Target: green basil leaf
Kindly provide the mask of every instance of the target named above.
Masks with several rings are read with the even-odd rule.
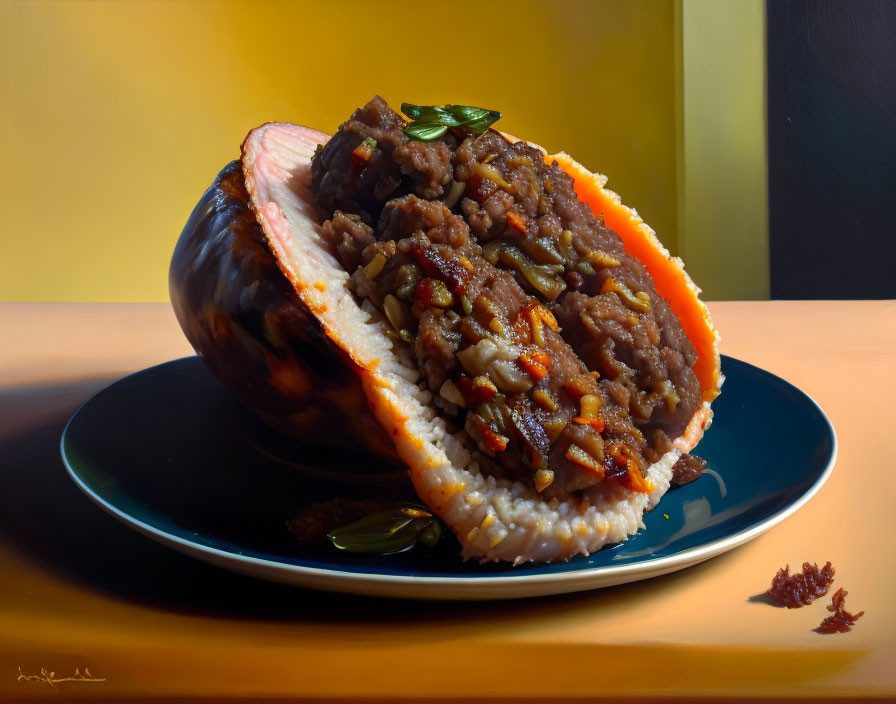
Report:
[[[465,122],[461,119],[459,119],[450,113],[441,109],[438,109],[432,113],[431,121],[443,125],[450,127],[455,127],[462,126]],[[421,121],[429,121],[431,120],[426,120],[425,117],[421,117]]]
[[[444,135],[447,130],[447,126],[439,124],[427,123],[412,123],[404,128],[405,133],[410,137],[422,141],[432,141]]]
[[[406,551],[414,547],[423,534],[427,533],[426,541],[427,547],[433,540],[437,541],[441,531],[439,527],[437,535],[433,536],[432,524],[438,526],[437,520],[428,512],[410,504],[401,504],[377,511],[357,521],[330,531],[326,536],[337,549],[347,552],[388,555]]]
[[[401,112],[403,113],[413,120],[417,119],[424,110],[426,106],[421,106],[408,103],[405,102],[401,104]]]
[[[483,130],[501,118],[500,112],[478,107],[470,106],[449,105],[445,107],[466,126],[481,131],[478,126],[482,126]]]
[[[500,112],[474,106],[454,105],[449,104],[443,107],[435,106],[421,106],[402,102],[401,111],[411,118],[412,122],[404,128],[405,134],[410,137],[422,141],[431,141],[440,137],[445,133],[447,127],[465,127],[474,132],[482,132],[502,117]]]
[[[496,111],[483,111],[482,115],[471,119],[464,125],[473,131],[480,132],[484,131],[501,118],[501,113]]]
[[[415,123],[431,123],[449,126],[459,126],[463,123],[463,119],[459,119],[447,109],[436,106],[408,106],[410,110],[409,115]]]
[[[457,119],[466,123],[479,120],[486,116],[490,111],[486,109],[472,106],[454,105],[448,105],[444,108],[457,118]]]

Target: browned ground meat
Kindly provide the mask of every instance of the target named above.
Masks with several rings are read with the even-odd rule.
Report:
[[[673,466],[673,474],[671,482],[671,486],[681,486],[697,479],[701,476],[707,464],[705,460],[693,455],[684,453]]]
[[[822,568],[818,568],[817,564],[805,562],[802,566],[802,571],[790,574],[788,565],[778,570],[766,594],[771,598],[789,608],[797,608],[810,604],[815,600],[827,593],[834,579],[835,570],[829,561]]]
[[[637,481],[647,465],[640,453],[642,438],[627,414],[616,407],[562,337],[542,320],[537,334],[532,330],[531,312],[545,309],[523,290],[512,274],[485,261],[463,218],[451,212],[441,201],[426,201],[411,195],[387,202],[380,217],[376,234],[384,240],[367,245],[367,232],[357,235],[358,222],[339,213],[324,224],[324,232],[335,244],[343,265],[361,258],[350,282],[353,292],[382,312],[398,336],[412,343],[426,385],[440,397],[444,412],[465,428],[487,458],[481,459],[497,474],[531,478],[541,470],[538,480],[546,497],[565,495],[609,478],[625,482]],[[599,425],[583,422],[582,399],[603,410]],[[635,462],[631,478],[627,461]],[[345,243],[353,244],[355,251],[346,251]]]
[[[849,592],[841,588],[833,595],[832,603],[826,607],[828,611],[832,611],[832,615],[823,619],[817,629],[818,632],[827,634],[836,633],[843,633],[851,631],[853,626],[858,619],[864,615],[864,611],[853,614],[845,610],[845,598]]]
[[[365,106],[356,110],[348,121],[343,124],[324,149],[318,152],[312,162],[312,185],[318,205],[328,216],[338,210],[359,215],[366,223],[374,223],[384,203],[393,197],[412,192],[424,198],[440,198],[451,180],[451,149],[458,141],[450,135],[441,141],[429,143],[409,141],[403,132],[404,121],[378,95]],[[366,160],[355,152],[365,139],[375,140],[375,148]]]
[[[311,162],[316,201],[329,219],[323,230],[352,279],[355,295],[368,300],[390,320],[396,336],[412,344],[426,383],[493,462],[493,471],[529,476],[546,495],[561,495],[607,478],[634,484],[641,471],[672,447],[669,439],[679,436],[701,402],[699,384],[691,368],[697,355],[665,299],[658,295],[648,272],[575,194],[572,179],[525,142],[511,143],[492,129],[477,135],[456,127],[432,143],[411,140],[403,133],[404,121],[378,97],[355,112]],[[498,369],[473,374],[463,362],[482,339],[499,346]],[[469,385],[479,376],[498,386],[495,400],[471,402]],[[679,473],[700,475],[692,463]],[[547,484],[540,469],[553,472]],[[578,380],[575,393],[565,386]],[[464,404],[449,402],[464,395]]]
[[[513,145],[492,131],[465,140],[457,150],[456,178],[467,182],[466,195],[461,205],[476,238],[489,242],[485,250],[495,252],[497,261],[512,269],[524,288],[550,302],[567,341],[590,369],[602,373],[602,384],[622,386],[615,392],[645,436],[659,428],[672,438],[681,434],[700,402],[700,387],[692,368],[697,354],[665,299],[658,295],[651,277],[639,261],[627,253],[617,235],[605,227],[575,195],[572,179],[555,165],[546,165],[539,151],[521,141]]]

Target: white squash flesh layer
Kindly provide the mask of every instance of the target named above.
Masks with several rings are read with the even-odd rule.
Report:
[[[646,478],[652,489],[649,494],[636,493],[615,483],[603,482],[563,500],[546,501],[527,483],[488,476],[480,472],[473,444],[463,430],[452,435],[432,404],[432,394],[418,385],[419,372],[412,354],[401,342],[394,346],[376,312],[360,306],[348,289],[349,274],[342,268],[321,234],[311,190],[311,158],[317,145],[327,142],[329,136],[312,129],[284,123],[269,123],[251,132],[243,146],[243,169],[252,205],[282,270],[295,287],[300,298],[319,319],[330,337],[363,369],[362,382],[375,417],[393,439],[420,498],[454,531],[463,546],[463,556],[484,561],[557,561],[594,552],[607,544],[622,541],[642,527],[642,514],[656,504],[669,487],[673,466],[682,453],[675,448],[649,467]]]

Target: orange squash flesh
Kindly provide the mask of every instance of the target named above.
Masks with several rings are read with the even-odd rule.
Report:
[[[671,256],[655,235],[654,231],[638,216],[637,212],[623,205],[620,196],[604,187],[608,178],[599,174],[593,174],[565,153],[545,156],[546,163],[557,162],[558,166],[574,180],[574,188],[579,199],[590,206],[595,216],[602,216],[607,227],[617,233],[628,252],[640,260],[654,280],[657,292],[667,300],[697,352],[698,356],[693,368],[701,387],[703,401],[710,402],[718,396],[721,377],[718,334],[712,325],[708,309],[699,297],[700,290],[684,270],[682,259]]]

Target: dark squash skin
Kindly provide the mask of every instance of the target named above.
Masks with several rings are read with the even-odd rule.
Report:
[[[213,373],[236,394],[240,401],[275,429],[309,443],[348,450],[371,450],[387,458],[395,456],[392,443],[370,413],[355,364],[327,338],[318,320],[307,309],[277,265],[249,203],[240,162],[234,161],[223,169],[195,207],[176,245],[169,271],[169,292],[175,314],[188,340]]]

